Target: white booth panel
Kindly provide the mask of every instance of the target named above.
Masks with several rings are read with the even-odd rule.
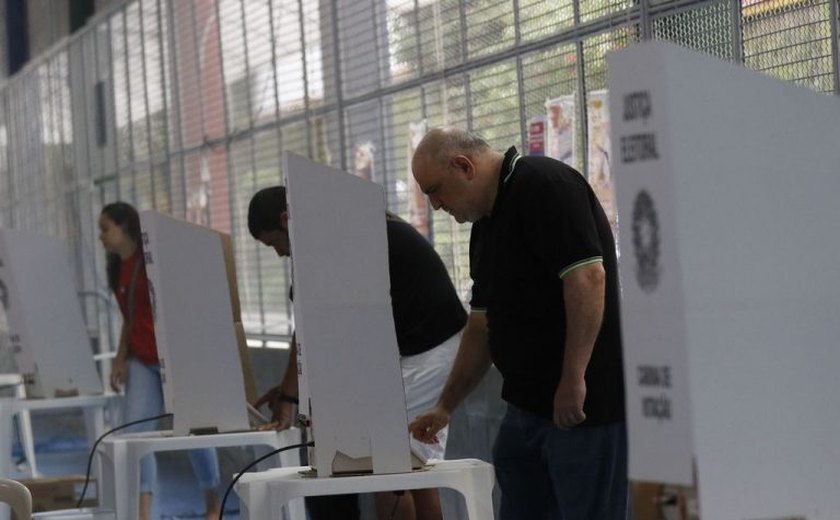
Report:
[[[25,376],[28,397],[52,397],[67,393],[92,394],[102,393],[102,385],[94,363],[92,346],[86,331],[67,247],[62,239],[7,229],[0,229],[0,289],[8,323],[10,343],[15,355],[20,373]]]
[[[630,448],[630,475],[633,479],[692,484],[692,458],[696,468],[703,519],[760,519],[799,516],[813,520],[840,516],[840,452],[836,442],[840,411],[836,398],[840,393],[840,329],[836,310],[840,301],[840,207],[835,200],[840,190],[840,100],[672,44],[651,41],[608,56],[614,168],[619,209],[624,338]]]
[[[247,407],[229,289],[221,235],[215,231],[149,210],[140,213],[145,260],[154,317],[155,332],[163,382],[166,411],[174,414],[173,428],[175,435],[185,435],[191,431],[209,428],[223,432],[249,429]]]
[[[301,407],[311,415],[314,442],[315,466],[320,476],[332,475],[334,459],[338,452],[354,458],[371,457],[374,473],[410,472],[409,442],[404,394],[390,296],[384,193],[381,186],[287,152],[284,158],[288,202],[294,288],[294,305],[297,339],[302,359],[301,388]]]

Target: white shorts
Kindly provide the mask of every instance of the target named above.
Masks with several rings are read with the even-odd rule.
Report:
[[[460,332],[438,346],[420,354],[400,358],[403,379],[406,397],[406,407],[409,424],[419,415],[429,410],[435,405],[449,375],[460,343]],[[448,425],[437,434],[440,443],[434,444],[424,444],[411,437],[410,441],[412,448],[427,459],[436,459],[440,460],[444,459],[448,430]]]

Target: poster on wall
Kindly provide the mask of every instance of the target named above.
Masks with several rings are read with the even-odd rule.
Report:
[[[610,169],[610,154],[611,150],[610,133],[610,123],[608,107],[608,98],[606,90],[597,90],[589,92],[587,99],[588,173],[588,180],[600,201],[608,218],[614,234],[617,230],[617,213],[614,192],[614,186]]]
[[[188,193],[186,201],[186,220],[193,223],[207,227],[211,227],[210,214],[210,204],[212,193],[212,181],[208,159],[206,155],[202,154],[202,156],[192,157],[188,160],[188,164],[192,167],[197,165],[198,175],[189,175],[187,180],[188,186]],[[194,171],[194,168],[190,168],[189,171]]]
[[[353,165],[353,174],[366,180],[372,181],[374,173],[374,162],[375,146],[371,140],[357,141],[354,146]]]
[[[414,179],[411,169],[411,162],[415,151],[420,142],[427,132],[427,122],[425,119],[417,122],[409,122],[408,129],[407,164],[408,168],[407,180],[408,188],[408,203],[409,223],[422,235],[427,239],[431,241],[430,209],[427,199],[420,187]]]
[[[528,155],[535,156],[545,156],[546,134],[545,130],[546,122],[546,117],[542,115],[531,117],[528,121],[528,132],[527,136],[528,144]]]
[[[571,166],[575,166],[575,94],[569,94],[545,101],[547,124],[546,134],[547,138],[547,156],[557,159]]]

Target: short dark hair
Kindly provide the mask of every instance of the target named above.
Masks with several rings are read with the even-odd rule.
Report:
[[[281,186],[274,186],[259,190],[251,199],[248,210],[248,228],[251,235],[256,239],[263,233],[282,229],[280,215],[287,210],[286,193],[285,187]]]

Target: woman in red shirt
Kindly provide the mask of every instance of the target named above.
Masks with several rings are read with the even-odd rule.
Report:
[[[125,202],[114,202],[104,207],[99,218],[100,239],[107,254],[107,273],[109,287],[115,294],[123,319],[117,355],[111,372],[111,386],[117,392],[125,385],[125,398],[124,419],[126,423],[163,414],[163,394],[146,270],[144,264],[139,217],[135,208]],[[204,493],[207,520],[217,519],[219,515],[219,503],[216,491],[220,481],[218,460],[214,448],[189,451],[194,472]],[[148,520],[151,512],[153,488],[157,479],[157,471],[154,454],[141,459],[141,486],[139,520]],[[137,425],[128,431],[150,431],[158,428],[156,423],[149,422]]]

